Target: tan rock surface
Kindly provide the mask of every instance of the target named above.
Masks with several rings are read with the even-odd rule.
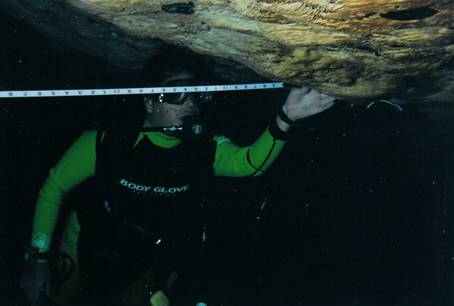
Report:
[[[63,15],[70,11],[80,17],[87,16],[93,20],[103,20],[89,23],[73,23],[74,31],[89,41],[101,39],[99,33],[110,27],[118,29],[122,33],[114,38],[123,42],[125,60],[117,50],[110,53],[112,61],[136,61],[137,66],[160,45],[157,39],[173,44],[185,46],[196,52],[234,60],[273,80],[282,80],[291,84],[309,86],[340,97],[353,98],[369,98],[382,95],[390,95],[397,91],[416,99],[428,98],[440,101],[454,101],[453,85],[454,81],[454,1],[450,0],[219,0],[204,0],[194,1],[193,14],[170,13],[163,10],[163,5],[176,4],[176,0],[98,0],[36,1],[24,0],[5,4],[12,12],[33,11],[37,14],[46,14],[42,8],[39,12],[34,6],[38,2],[47,2],[47,10],[52,10],[56,3],[68,11],[64,14],[62,9],[54,9],[52,13]],[[422,81],[428,83],[423,92],[415,84]],[[102,43],[98,41],[99,48],[103,48]],[[30,21],[39,26],[39,21]],[[89,31],[96,26],[96,31]]]

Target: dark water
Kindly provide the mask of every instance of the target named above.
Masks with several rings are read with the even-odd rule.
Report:
[[[453,285],[454,243],[453,239],[454,131],[452,116],[431,117],[410,105],[404,105],[403,113],[386,106],[372,107],[339,105],[324,114],[307,120],[294,130],[281,156],[266,175],[258,179],[216,179],[214,201],[217,206],[217,226],[212,235],[218,240],[217,249],[206,264],[216,272],[210,291],[223,297],[226,305],[454,305]],[[28,242],[35,197],[49,170],[82,130],[124,109],[124,104],[106,99],[79,98],[66,100],[28,100],[0,101],[1,128],[1,179],[2,197],[0,209],[1,265],[1,293],[6,301],[15,301],[20,295],[17,285],[21,266],[21,248]],[[86,56],[49,42],[46,38],[4,14],[0,14],[0,28],[2,40],[0,51],[0,86],[4,89],[77,88],[141,86],[134,72],[121,71],[98,59]],[[260,92],[230,95],[212,111],[217,131],[230,137],[239,144],[247,144],[253,141],[265,127],[273,106],[285,93]],[[266,196],[267,203],[258,223],[257,217]]]

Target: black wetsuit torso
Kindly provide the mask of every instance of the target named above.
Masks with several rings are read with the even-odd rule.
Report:
[[[86,272],[92,287],[99,287],[100,278],[109,279],[101,291],[124,287],[139,277],[146,269],[155,264],[162,283],[170,271],[184,268],[190,258],[190,253],[195,252],[202,242],[203,232],[202,212],[198,195],[212,174],[215,145],[209,140],[195,142],[183,141],[174,148],[166,149],[154,144],[145,136],[133,147],[137,135],[128,136],[117,132],[106,132],[102,138],[98,132],[96,151],[96,171],[95,180],[100,191],[100,196],[95,206],[86,208],[80,219],[81,227],[79,250],[81,261],[81,270]],[[185,256],[181,256],[181,252],[185,252]]]

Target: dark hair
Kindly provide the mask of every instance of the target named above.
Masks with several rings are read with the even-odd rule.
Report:
[[[197,80],[200,80],[200,82],[209,81],[212,72],[210,68],[212,65],[209,59],[201,55],[195,53],[185,48],[173,46],[169,46],[160,52],[160,55],[150,58],[144,67],[142,75],[143,82],[149,86],[160,86],[164,80],[176,74],[183,72],[189,72],[194,75]]]

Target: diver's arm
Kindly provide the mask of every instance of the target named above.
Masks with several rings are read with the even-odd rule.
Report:
[[[251,146],[241,147],[235,144],[228,139],[222,136],[216,136],[215,141],[217,142],[214,166],[214,171],[216,176],[235,177],[258,176],[262,175],[270,166],[275,160],[281,151],[285,143],[285,132],[279,129],[276,123],[271,123],[269,128],[265,130]]]
[[[214,137],[217,143],[214,167],[215,175],[218,176],[241,177],[248,176],[260,176],[273,163],[283,148],[289,130],[293,122],[313,115],[321,112],[331,107],[334,103],[335,98],[326,94],[315,91],[305,87],[292,89],[287,98],[282,108],[271,122],[268,129],[258,138],[254,144],[248,147],[241,147],[237,146],[224,137]]]
[[[63,198],[66,193],[74,187],[89,177],[94,175],[96,154],[95,152],[96,142],[96,131],[87,131],[82,134],[72,145],[66,152],[54,168],[52,168],[48,177],[40,191],[35,211],[31,244],[33,247],[37,248],[40,253],[48,252],[50,245],[52,236],[57,220]]]
[[[95,150],[96,132],[85,132],[80,137],[67,151],[58,163],[51,171],[39,194],[35,211],[31,246],[38,251],[37,259],[31,258],[31,263],[25,266],[20,282],[20,286],[31,304],[34,305],[38,302],[42,288],[50,281],[50,271],[45,254],[49,251],[51,240],[58,216],[62,199],[66,192],[90,176],[94,174],[95,164]]]

